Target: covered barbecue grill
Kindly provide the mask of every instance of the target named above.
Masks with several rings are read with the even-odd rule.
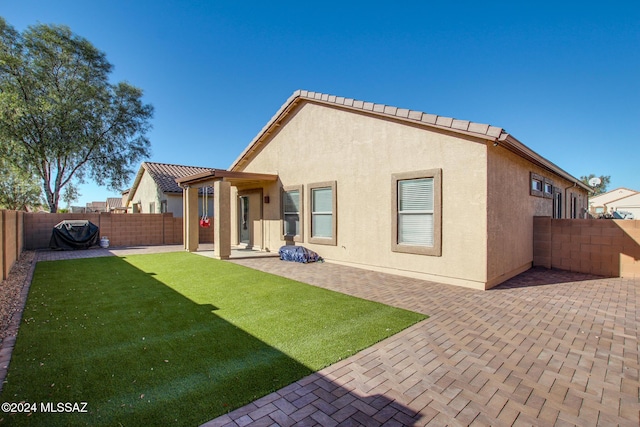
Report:
[[[65,250],[86,249],[99,244],[99,227],[87,220],[63,220],[53,228],[49,247],[52,249]]]

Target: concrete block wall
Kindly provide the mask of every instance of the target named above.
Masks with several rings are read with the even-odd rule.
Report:
[[[207,228],[199,227],[199,242],[202,243],[213,243],[214,229],[213,225]],[[182,243],[182,221],[180,221],[180,242],[178,243]],[[182,220],[182,218],[178,219]]]
[[[166,244],[183,244],[183,218],[174,218],[172,213],[156,214],[119,214],[105,213],[71,214],[67,213],[63,214],[27,213],[24,218],[24,240],[26,249],[41,249],[48,248],[53,227],[63,220],[85,219],[90,221],[100,228],[100,236],[109,238],[110,246],[161,245]],[[200,228],[200,243],[213,243],[213,233],[212,228]]]
[[[604,220],[582,219],[552,219],[548,217],[534,217],[534,258],[533,265],[606,276],[640,278],[640,220]]]
[[[23,231],[24,221],[24,213],[19,211],[1,210],[0,213],[0,266],[2,277],[2,281],[6,279],[12,267],[24,249]]]
[[[48,248],[51,237],[52,230],[54,226],[63,220],[87,220],[99,226],[100,213],[90,213],[84,214],[78,213],[74,214],[68,213],[63,214],[61,213],[52,214],[48,213],[26,213],[24,217],[24,231],[25,249],[30,250]]]

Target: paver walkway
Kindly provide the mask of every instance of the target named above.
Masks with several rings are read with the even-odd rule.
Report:
[[[208,422],[205,426],[337,425],[394,426],[407,425],[454,426],[565,425],[638,426],[640,421],[639,340],[640,280],[600,277],[557,271],[533,269],[490,291],[479,291],[351,268],[329,263],[303,265],[266,258],[237,260],[233,262],[345,293],[428,314],[430,318],[361,352],[233,412]],[[125,255],[181,249],[168,247],[65,252],[42,252],[37,255],[39,260],[84,256]]]
[[[210,421],[206,426],[334,425],[396,426],[403,425],[456,426],[565,425],[638,426],[640,421],[638,317],[640,304],[640,280],[600,277],[557,271],[533,269],[492,290],[478,291],[384,274],[327,263],[303,265],[271,259],[233,260],[233,262],[345,293],[428,314],[430,318],[351,357],[231,413]]]

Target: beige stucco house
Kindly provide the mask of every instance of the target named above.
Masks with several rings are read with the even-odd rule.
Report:
[[[183,192],[176,182],[176,179],[212,170],[211,168],[151,162],[143,162],[134,180],[133,186],[122,195],[127,198],[124,203],[129,213],[173,213],[173,217],[183,217]],[[209,196],[207,201],[209,217],[213,209],[213,198],[211,193],[212,189],[208,188]],[[200,202],[198,208],[201,216],[204,209],[202,202],[203,191],[200,187]]]
[[[589,199],[589,209],[592,215],[596,216],[618,210],[632,212],[635,218],[640,218],[640,192],[625,188],[618,188]]]
[[[227,170],[213,170],[177,180],[185,191],[185,246],[187,250],[197,250],[197,187],[206,183],[214,186],[215,200],[214,216],[215,256],[229,258],[231,244],[242,244],[268,251],[276,251],[284,244],[303,245],[318,253],[327,261],[478,289],[488,289],[530,268],[533,260],[533,217],[542,215],[563,218],[581,218],[585,215],[589,188],[577,179],[531,150],[501,128],[378,104],[313,92],[296,91]]]

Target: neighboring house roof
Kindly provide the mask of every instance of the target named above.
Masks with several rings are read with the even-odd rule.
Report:
[[[122,207],[122,198],[120,197],[109,197],[111,198],[107,198],[107,206],[110,208],[117,208]]]
[[[593,206],[603,206],[614,201],[634,195],[639,193],[637,191],[621,187],[593,197],[589,199],[589,204]]]
[[[462,135],[475,137],[499,144],[519,156],[576,184],[587,191],[592,191],[590,187],[527,147],[503,129],[499,127],[447,117],[391,106],[303,90],[297,90],[291,96],[251,142],[230,167],[229,171],[241,171],[244,166],[261,147],[268,142],[269,136],[276,131],[290,113],[301,103],[311,103],[329,106],[346,110],[423,126],[430,129],[456,133]]]
[[[204,167],[179,165],[162,163],[148,162],[143,162],[137,174],[132,186],[128,191],[127,205],[131,201],[131,197],[135,195],[137,188],[144,173],[146,171],[154,181],[161,192],[182,195],[183,190],[177,184],[176,179],[201,173],[213,171],[215,169]]]
[[[606,206],[610,206],[618,208],[623,207],[640,207],[640,192],[635,192],[637,193],[630,194],[615,200],[606,203]]]
[[[99,211],[102,212],[106,211],[107,203],[105,202],[100,202],[95,201],[87,203],[86,204],[86,209],[93,212]]]

